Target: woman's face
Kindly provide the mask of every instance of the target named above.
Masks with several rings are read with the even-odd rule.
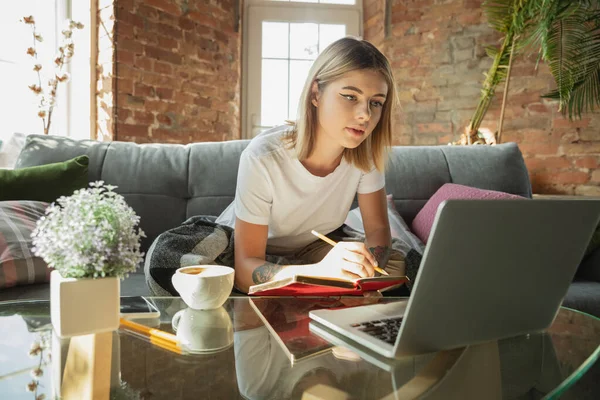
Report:
[[[380,120],[388,88],[386,81],[379,72],[371,70],[357,70],[346,73],[341,77],[325,86],[322,91],[318,93],[316,82],[313,86],[313,103],[317,108],[318,125],[316,130],[318,135],[345,148],[356,148],[370,135]]]

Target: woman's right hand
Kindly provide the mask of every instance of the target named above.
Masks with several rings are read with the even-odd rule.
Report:
[[[362,242],[338,242],[321,261],[317,263],[318,275],[337,277],[348,279],[354,279],[374,276],[374,267],[377,263],[373,255]]]

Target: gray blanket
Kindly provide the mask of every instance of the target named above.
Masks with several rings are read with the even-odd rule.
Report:
[[[172,276],[178,268],[191,265],[203,265],[214,264],[234,267],[234,237],[232,228],[214,222],[216,218],[212,216],[196,216],[188,219],[181,225],[165,232],[158,236],[149,249],[145,261],[144,270],[147,283],[152,294],[156,296],[177,296],[178,294],[171,281]],[[392,248],[404,257],[406,266],[406,273],[413,283],[421,259],[421,254],[410,246],[407,242],[397,238],[392,238]],[[346,226],[337,231],[342,237],[335,239],[350,241],[364,241],[364,234]],[[267,254],[266,260],[277,264],[298,265],[304,262],[273,255]]]

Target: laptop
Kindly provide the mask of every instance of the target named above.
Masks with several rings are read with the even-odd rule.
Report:
[[[396,302],[332,310],[316,310],[309,313],[310,318],[346,340],[353,341],[385,357],[393,358],[430,353],[523,334],[543,331],[550,326],[555,317],[600,218],[600,200],[584,199],[525,199],[521,200],[446,200],[438,208],[430,236],[409,299]]]

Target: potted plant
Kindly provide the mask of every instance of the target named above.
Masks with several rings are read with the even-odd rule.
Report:
[[[537,52],[539,58],[547,63],[556,82],[556,89],[542,97],[558,100],[560,111],[571,119],[576,116],[580,118],[582,113],[593,110],[600,102],[600,0],[485,0],[482,6],[487,17],[489,24],[503,35],[500,46],[486,49],[493,61],[484,81],[480,101],[468,127],[455,144],[491,144],[500,143],[510,74],[515,57],[526,50]],[[481,123],[489,107],[497,86],[505,80],[501,111],[497,131],[493,132],[487,128],[480,129]]]
[[[122,196],[113,191],[114,187],[99,181],[90,184],[90,188],[78,190],[68,197],[61,197],[49,206],[45,215],[39,219],[32,234],[34,254],[42,258],[53,270],[51,274],[51,320],[56,333],[62,337],[110,331],[119,327],[120,281],[134,271],[143,258],[140,248],[140,239],[146,235],[138,226],[139,218],[127,204]]]

